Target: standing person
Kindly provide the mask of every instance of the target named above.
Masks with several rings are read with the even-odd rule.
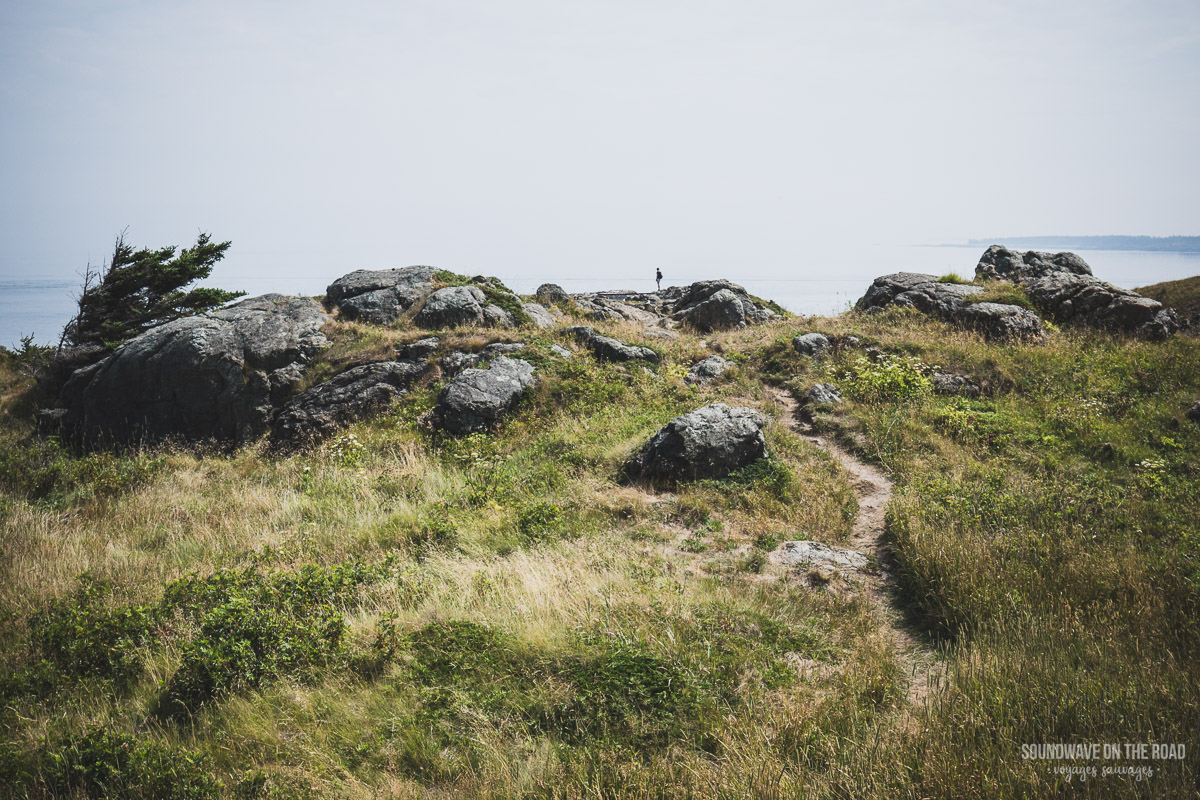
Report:
[[[660,269],[656,269],[656,278],[657,290],[661,291],[661,282],[663,275]]]

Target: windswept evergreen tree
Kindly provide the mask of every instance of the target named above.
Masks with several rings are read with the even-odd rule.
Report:
[[[117,238],[112,257],[108,264],[94,270],[90,265],[85,274],[77,316],[64,328],[63,343],[79,348],[110,350],[147,329],[178,318],[214,309],[245,293],[205,287],[186,289],[192,284],[209,276],[215,264],[223,258],[232,242],[212,243],[209,233],[200,233],[194,246],[182,249],[176,256],[176,246],[136,250],[126,242],[123,230]]]

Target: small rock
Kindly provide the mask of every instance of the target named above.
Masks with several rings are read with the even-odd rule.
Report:
[[[818,333],[807,333],[793,337],[792,344],[798,354],[815,358],[825,355],[831,348],[831,342],[825,335]]]
[[[398,348],[398,355],[401,361],[419,361],[427,359],[434,354],[440,345],[440,340],[436,337],[427,337]]]
[[[822,566],[839,570],[862,570],[869,564],[869,558],[864,554],[857,551],[834,547],[819,542],[808,540],[797,540],[782,543],[773,553],[773,560],[786,565],[809,565]]]
[[[755,410],[716,403],[695,410],[674,419],[654,435],[626,464],[624,470],[627,477],[674,482],[707,478],[718,478],[767,456],[765,439],[762,430],[767,420]]]
[[[538,303],[523,303],[522,308],[538,328],[543,329],[553,328],[556,323],[554,316],[542,305]]]
[[[980,396],[982,391],[980,385],[967,376],[958,374],[935,372],[931,377],[933,388],[936,393],[943,395],[956,395],[974,398]]]
[[[489,430],[515,405],[520,398],[535,382],[533,366],[523,360],[502,356],[495,359],[487,369],[467,369],[443,388],[439,394],[432,416],[433,423],[455,436]]]
[[[838,405],[843,402],[843,397],[835,385],[827,383],[817,383],[805,392],[801,399],[801,405],[808,407],[831,406]]]
[[[693,365],[685,378],[685,382],[692,385],[705,385],[721,377],[731,364],[721,356],[713,355],[702,360]]]
[[[650,327],[643,330],[644,335],[654,338],[669,341],[674,341],[678,339],[678,334],[662,328]]]
[[[557,344],[553,344],[549,346],[550,351],[564,359],[569,360],[573,357],[573,353],[569,350]]]
[[[535,296],[539,303],[547,305],[561,305],[569,301],[570,297],[562,287],[558,285],[550,283],[546,283],[539,286],[536,291]]]
[[[1185,415],[1187,419],[1193,422],[1200,423],[1200,400],[1197,400],[1188,410]]]

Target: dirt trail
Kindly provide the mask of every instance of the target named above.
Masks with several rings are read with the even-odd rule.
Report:
[[[849,475],[859,506],[847,548],[874,556],[877,562],[887,564],[884,540],[885,514],[892,495],[893,483],[881,470],[858,459],[831,438],[814,433],[811,427],[800,419],[798,403],[789,392],[772,389],[771,393],[783,409],[782,419],[803,438],[827,451]],[[943,669],[932,650],[918,639],[903,622],[903,615],[895,604],[890,589],[891,575],[886,569],[877,574],[860,571],[857,576],[882,615],[884,633],[893,642],[909,677],[908,696],[909,702],[920,701],[928,695],[930,684],[939,678]]]

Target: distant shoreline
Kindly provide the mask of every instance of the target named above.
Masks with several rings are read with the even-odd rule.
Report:
[[[997,237],[985,239],[969,239],[966,245],[987,247],[993,244],[1002,244],[1009,247],[1024,249],[1060,248],[1065,249],[1184,253],[1200,253],[1200,236],[1171,236],[1163,237],[1109,235],[1105,236],[1049,236]]]

